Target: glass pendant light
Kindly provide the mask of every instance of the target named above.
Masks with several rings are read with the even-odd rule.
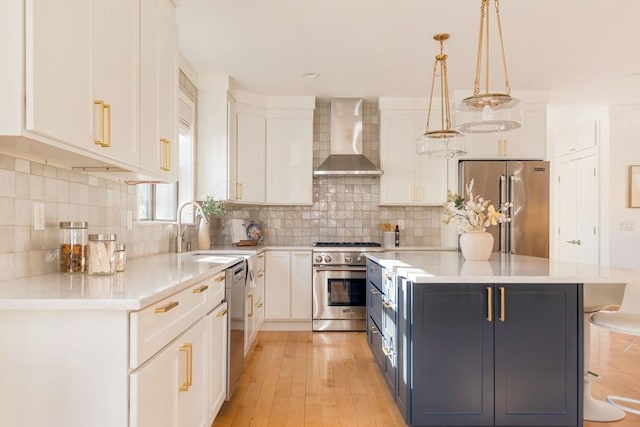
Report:
[[[454,127],[464,133],[480,133],[501,132],[519,128],[522,121],[522,103],[517,99],[510,96],[510,87],[506,63],[500,15],[499,0],[494,0],[496,19],[505,83],[505,93],[489,92],[489,6],[490,0],[481,0],[481,14],[476,67],[473,94],[455,105],[455,112],[456,122]],[[485,91],[481,93],[480,88],[483,54],[485,66]]]
[[[440,52],[436,57],[433,68],[432,82],[427,116],[425,133],[417,138],[417,152],[429,155],[431,157],[452,157],[466,153],[464,143],[464,135],[458,131],[451,129],[452,122],[451,119],[448,83],[446,60],[448,56],[443,52],[444,46],[444,41],[448,39],[451,35],[445,33],[435,34],[433,38],[440,43]],[[440,130],[430,130],[430,122],[432,110],[433,96],[437,75],[440,77],[439,82],[441,90],[441,126]],[[438,67],[440,67],[439,74],[438,73]]]

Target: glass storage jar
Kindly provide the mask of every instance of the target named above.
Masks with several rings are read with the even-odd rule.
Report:
[[[116,271],[116,246],[117,234],[90,234],[88,237],[88,265],[87,270],[90,275],[103,275],[114,274]]]
[[[86,271],[87,235],[88,231],[88,223],[83,221],[72,222],[68,221],[59,223],[60,231],[60,249],[59,260],[61,272],[81,273]]]
[[[116,271],[118,272],[122,272],[125,270],[126,260],[126,246],[123,244],[117,244],[116,249]]]

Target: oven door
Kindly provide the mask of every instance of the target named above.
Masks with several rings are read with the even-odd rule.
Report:
[[[366,267],[325,267],[320,266],[314,267],[313,288],[313,319],[366,319]]]

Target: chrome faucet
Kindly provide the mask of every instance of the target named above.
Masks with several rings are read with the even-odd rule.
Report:
[[[198,213],[207,224],[209,221],[203,210],[202,206],[199,202],[195,201],[188,201],[180,205],[177,211],[177,225],[176,248],[176,253],[182,253],[183,247],[184,233],[180,231],[182,227],[181,220],[181,216],[183,208],[188,205],[193,205]]]

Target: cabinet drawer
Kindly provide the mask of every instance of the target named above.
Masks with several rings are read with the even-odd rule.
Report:
[[[377,288],[370,282],[367,285],[367,289],[368,313],[374,322],[378,329],[382,329],[382,319],[383,311],[382,296],[381,291]]]
[[[207,286],[207,312],[213,309],[219,305],[225,298],[225,272],[224,270],[203,281],[200,286]]]
[[[367,335],[369,346],[378,365],[380,369],[384,371],[385,357],[382,348],[383,340],[382,335],[377,327],[370,317],[368,320]]]
[[[167,298],[142,310],[130,313],[130,368],[135,368],[183,332],[200,317],[206,314],[208,303],[208,289],[202,289],[210,284],[204,281]]]
[[[382,274],[383,270],[381,266],[372,262],[367,262],[367,273],[368,281],[372,283],[379,289],[377,290],[383,290],[382,279]]]

